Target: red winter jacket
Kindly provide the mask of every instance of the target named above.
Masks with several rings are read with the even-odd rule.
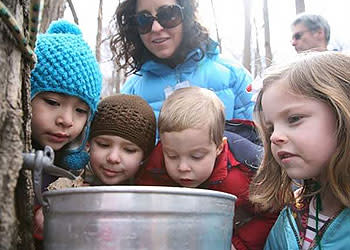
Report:
[[[277,218],[278,214],[266,214],[256,213],[248,199],[248,190],[250,181],[254,171],[247,166],[237,161],[226,142],[223,150],[216,160],[216,163],[212,174],[206,182],[199,187],[207,189],[221,191],[235,195],[237,198],[235,206],[235,226],[241,221],[240,225],[236,226],[233,234],[232,242],[237,250],[254,249],[263,249],[265,241],[272,226]],[[166,172],[161,143],[158,144],[151,155],[147,164],[140,172],[134,182],[139,185],[168,186],[179,186],[176,182],[172,180]]]

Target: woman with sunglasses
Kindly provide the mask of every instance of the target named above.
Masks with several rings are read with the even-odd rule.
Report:
[[[251,77],[247,71],[236,62],[223,57],[219,51],[218,44],[210,39],[207,29],[200,24],[196,16],[198,4],[196,0],[124,0],[119,5],[114,16],[118,32],[112,35],[111,46],[115,59],[120,69],[126,70],[126,75],[134,74],[128,78],[121,91],[123,93],[139,95],[145,99],[152,107],[157,117],[163,101],[176,89],[191,86],[197,86],[213,90],[225,104],[226,115],[228,119],[234,118],[251,119],[254,104],[251,100],[251,94],[246,92],[246,87],[251,81]]]

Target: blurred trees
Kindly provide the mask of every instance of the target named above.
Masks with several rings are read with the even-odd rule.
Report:
[[[305,4],[304,0],[295,0],[296,12],[296,14],[300,14],[299,13],[305,12]]]
[[[251,41],[252,23],[252,19],[251,15],[252,11],[252,0],[243,0],[244,6],[245,29],[244,38],[244,43],[243,60],[243,64],[246,69],[251,72]]]
[[[44,3],[42,8],[42,12],[40,26],[40,33],[45,33],[45,32],[48,28],[50,24],[53,20],[58,20],[58,19],[63,17],[64,12],[66,8],[66,0],[43,0]]]

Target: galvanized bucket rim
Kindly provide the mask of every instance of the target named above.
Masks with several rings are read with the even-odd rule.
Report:
[[[237,197],[234,195],[220,191],[204,189],[196,188],[178,187],[156,186],[83,186],[85,187],[68,188],[57,190],[52,190],[44,192],[42,196],[46,197],[67,194],[92,193],[141,193],[164,194],[174,194],[187,195],[206,196],[210,196],[227,199],[231,200],[236,201]]]

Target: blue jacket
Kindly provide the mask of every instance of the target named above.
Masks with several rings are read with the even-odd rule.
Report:
[[[236,62],[223,58],[219,51],[217,44],[213,40],[202,60],[198,60],[202,54],[201,49],[196,49],[188,54],[184,63],[180,64],[173,68],[161,63],[153,61],[148,61],[144,64],[139,72],[128,78],[121,91],[121,93],[138,95],[145,99],[152,107],[155,112],[157,119],[162,104],[168,95],[178,88],[192,86],[197,86],[213,90],[223,102],[225,106],[226,119],[238,118],[245,119],[252,119],[252,113],[254,104],[251,100],[252,95],[246,91],[246,87],[252,80],[249,72]]]
[[[281,212],[275,224],[271,230],[269,235],[264,249],[267,250],[271,249],[272,250],[281,249],[296,250],[300,249],[298,245],[299,237],[299,232],[294,218],[290,207],[285,207]],[[324,233],[320,241],[322,249],[330,249],[334,250],[349,249],[350,221],[350,208],[345,208],[330,224]],[[315,249],[319,249],[318,245]]]

